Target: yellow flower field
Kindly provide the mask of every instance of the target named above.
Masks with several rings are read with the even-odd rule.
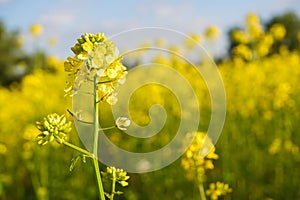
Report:
[[[272,42],[283,38],[286,33],[284,27],[277,23],[268,33],[263,31],[258,18],[254,15],[248,15],[246,29],[234,32],[232,36],[238,44],[232,51],[233,56],[217,64],[224,83],[226,94],[226,118],[223,130],[218,141],[206,158],[198,158],[193,148],[200,148],[210,120],[211,111],[208,91],[203,79],[195,80],[195,73],[189,65],[174,57],[161,55],[154,57],[153,62],[166,64],[183,74],[197,88],[197,95],[200,101],[201,117],[197,140],[183,156],[172,164],[160,170],[143,174],[129,174],[128,186],[123,189],[124,194],[115,198],[132,200],[143,199],[200,199],[198,186],[200,182],[208,199],[300,199],[300,168],[300,133],[299,129],[300,115],[300,51],[289,51],[285,46],[280,47],[279,53],[269,54]],[[35,126],[35,121],[40,121],[50,113],[64,114],[68,120],[74,120],[67,110],[71,108],[71,98],[65,96],[64,88],[70,79],[64,71],[64,61],[48,55],[46,62],[51,70],[36,69],[30,74],[25,76],[20,84],[13,84],[8,88],[0,87],[0,199],[6,200],[19,199],[36,199],[40,200],[61,199],[97,199],[96,181],[89,163],[78,162],[72,173],[69,170],[71,159],[78,154],[70,149],[61,147],[58,143],[53,142],[46,147],[38,145],[37,138],[39,131]],[[155,103],[162,105],[170,116],[162,130],[156,135],[145,142],[126,136],[122,131],[113,129],[105,132],[114,143],[124,149],[139,152],[147,152],[156,150],[164,146],[172,139],[178,127],[180,112],[176,98],[165,88],[157,86],[145,86],[144,90],[137,90],[132,97],[130,106],[131,120],[140,125],[149,124],[148,108]],[[203,36],[191,34],[197,44],[206,39],[211,43],[221,30],[211,25]],[[92,51],[93,44],[84,43],[83,49],[77,57],[66,59],[70,65],[67,72],[74,73],[73,62],[83,62],[79,57],[87,56],[86,52]],[[110,124],[112,120],[109,104],[102,102],[98,105],[103,107],[103,112],[99,114],[103,124]],[[106,72],[108,77],[121,79],[126,73],[119,61],[114,68]],[[72,131],[66,136],[66,140],[83,146],[73,126]],[[181,50],[194,48],[192,41],[183,41],[182,47],[174,46],[167,48]],[[40,35],[42,27],[32,27],[33,34]],[[103,93],[103,97],[110,104],[114,104],[115,100]],[[104,170],[107,166],[100,164],[100,168]],[[168,76],[161,71],[160,76]],[[124,117],[126,126],[130,124]],[[207,62],[197,63],[204,66]],[[38,143],[45,143],[44,139]]]

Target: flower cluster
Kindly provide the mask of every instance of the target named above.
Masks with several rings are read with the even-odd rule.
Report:
[[[128,185],[128,184],[127,180],[131,177],[127,176],[127,172],[126,172],[122,169],[118,169],[114,167],[110,166],[112,167],[107,167],[106,172],[101,172],[104,178],[106,178],[106,179],[118,182],[120,185],[124,187]]]
[[[273,155],[286,152],[286,153],[290,153],[296,155],[299,153],[299,146],[298,148],[297,144],[293,143],[293,141],[289,140],[283,140],[280,138],[275,138],[269,147],[269,149],[268,150],[271,155]]]
[[[105,193],[106,197],[107,197],[110,199],[114,199],[114,195],[120,195],[124,193],[121,191],[116,191],[116,183],[118,183],[123,187],[129,186],[127,180],[130,178],[124,170],[120,169],[115,169],[117,168],[110,166],[112,167],[107,167],[106,172],[101,172],[102,175],[105,180],[110,181],[111,181],[112,186],[111,187],[111,192],[110,194],[106,192]]]
[[[275,42],[283,40],[286,34],[286,28],[281,24],[276,24],[272,25],[268,31],[264,31],[259,19],[255,14],[250,13],[247,17],[245,26],[243,30],[235,29],[237,30],[232,31],[231,36],[232,41],[237,44],[232,50],[232,54],[236,57],[240,57],[247,61],[262,57],[269,55]]]
[[[250,39],[251,40],[255,40],[261,37],[264,33],[264,31],[262,25],[261,25],[259,17],[254,13],[249,13],[246,18],[246,30]]]
[[[106,37],[102,33],[94,34],[86,33],[79,38],[78,37],[77,42],[71,49],[75,55],[72,57],[68,57],[64,64],[65,71],[67,72],[70,78],[65,89],[65,91],[67,95],[71,95],[73,92],[73,83],[81,66],[89,57],[88,55],[97,47],[99,43],[102,43],[106,41]]]
[[[38,144],[43,145],[44,145],[55,140],[59,143],[61,144],[66,138],[66,134],[70,132],[71,130],[71,123],[69,120],[67,123],[65,116],[63,115],[59,116],[58,114],[54,113],[55,114],[50,114],[46,117],[45,117],[43,121],[37,122],[36,123],[37,128],[42,132],[37,136],[37,138]]]
[[[221,182],[215,182],[217,183],[212,183],[209,185],[209,189],[207,191],[206,189],[206,194],[208,197],[209,195],[212,200],[217,200],[219,196],[225,196],[227,194],[232,192],[232,189],[228,187],[230,186],[227,184],[225,184]]]
[[[205,175],[205,171],[208,169],[212,169],[214,168],[213,161],[214,160],[218,159],[218,155],[215,153],[215,149],[210,140],[206,135],[205,133],[201,132],[198,132],[194,133],[190,133],[186,136],[189,137],[194,136],[194,139],[192,143],[184,155],[182,159],[182,163],[181,163],[183,167],[187,172],[187,177],[191,179],[195,178],[194,173],[196,173],[196,177],[199,182],[204,182],[206,178]],[[202,153],[206,155],[203,158]]]
[[[112,105],[117,102],[115,89],[121,84],[125,83],[125,77],[127,74],[127,70],[125,66],[121,63],[122,58],[119,54],[119,52],[112,41],[106,39],[103,33],[93,34],[89,34],[87,33],[77,40],[78,41],[72,49],[75,54],[75,57],[68,57],[65,63],[65,70],[70,76],[70,81],[68,81],[67,86],[65,90],[66,94],[71,95],[77,92],[80,88],[81,84],[87,81],[92,81],[95,77],[98,84],[98,93],[100,101],[105,101]],[[76,77],[76,84],[73,83]]]

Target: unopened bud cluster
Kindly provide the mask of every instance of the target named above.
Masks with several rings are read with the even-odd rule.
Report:
[[[56,141],[61,144],[66,138],[67,134],[71,131],[71,121],[67,122],[67,121],[64,115],[59,116],[58,114],[54,113],[55,114],[50,114],[41,121],[36,122],[36,124],[37,128],[42,132],[36,137],[38,144],[43,145],[44,145],[55,140]]]
[[[209,197],[213,200],[217,200],[220,196],[224,196],[227,195],[227,194],[232,192],[232,190],[229,186],[229,185],[222,182],[215,182],[217,183],[212,183],[209,185],[209,189],[207,190],[206,191],[206,195],[211,196]]]
[[[122,187],[124,187],[128,185],[128,184],[127,180],[131,177],[127,176],[127,172],[126,172],[122,169],[118,169],[114,167],[107,167],[106,172],[101,172],[104,178],[109,180],[118,182]]]

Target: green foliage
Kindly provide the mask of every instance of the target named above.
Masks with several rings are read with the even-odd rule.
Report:
[[[48,57],[44,52],[38,49],[34,49],[34,52],[31,54],[24,52],[23,48],[23,43],[21,35],[16,31],[10,31],[5,27],[4,23],[0,21],[0,53],[1,51],[0,59],[0,86],[8,87],[13,83],[19,83],[23,77],[31,73],[36,69],[40,69],[45,70],[53,73],[56,67],[47,61]]]
[[[6,85],[8,85],[14,81],[18,81],[23,74],[27,73],[26,65],[26,61],[28,61],[28,59],[23,53],[21,49],[20,39],[19,36],[18,32],[14,31],[8,32],[6,28],[2,22],[0,22],[0,53],[1,51],[0,60],[0,85],[8,86]]]

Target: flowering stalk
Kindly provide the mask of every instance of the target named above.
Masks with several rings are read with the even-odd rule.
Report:
[[[112,176],[113,174],[112,180],[113,178],[112,182],[112,186],[110,200],[113,200],[115,192],[117,191],[115,191],[115,187],[116,183],[115,185],[116,181],[116,173],[114,169]]]
[[[111,200],[113,200],[115,195],[119,195],[123,193],[124,192],[118,191],[116,191],[116,183],[117,183],[123,187],[124,187],[128,186],[128,182],[129,176],[127,176],[127,173],[121,169],[118,169],[114,167],[107,167],[106,172],[101,172],[103,176],[104,180],[111,181],[111,193],[105,193],[106,197],[107,197]]]
[[[225,184],[221,182],[214,183],[210,184],[209,189],[205,191],[204,186],[205,181],[206,183],[206,170],[211,170],[215,168],[212,161],[218,159],[218,155],[215,152],[215,148],[209,138],[207,138],[206,134],[202,132],[197,132],[193,133],[188,133],[186,137],[195,137],[194,140],[186,152],[182,159],[182,165],[185,170],[187,170],[187,178],[193,179],[197,182],[199,190],[201,200],[206,200],[209,195],[210,199],[217,200],[219,196],[224,196],[232,191],[228,184]],[[200,153],[205,154],[204,158]]]
[[[99,122],[99,118],[98,99],[98,95],[97,78],[95,75],[94,80],[94,122],[94,135],[93,154],[93,162],[98,185],[99,192],[100,198],[101,200],[105,200],[104,192],[102,183],[101,176],[99,168],[98,159],[98,140]]]
[[[199,184],[199,189],[201,200],[206,200],[206,197],[203,184],[202,182],[200,183]]]
[[[129,178],[123,170],[112,168],[108,168],[107,172],[103,175],[115,173],[113,180],[113,190],[110,196],[104,192],[98,160],[98,149],[99,131],[107,130],[117,128],[124,131],[130,124],[130,120],[125,117],[120,117],[116,120],[115,125],[110,127],[100,128],[99,123],[99,102],[106,102],[111,105],[114,105],[117,101],[115,89],[121,84],[125,83],[125,77],[127,73],[127,69],[121,62],[122,57],[119,56],[119,52],[112,41],[108,41],[104,35],[100,33],[96,34],[89,34],[87,33],[77,40],[78,42],[71,48],[75,55],[74,57],[68,57],[66,62],[64,64],[65,70],[68,74],[69,78],[65,89],[66,95],[74,96],[81,91],[81,87],[84,82],[93,82],[93,92],[86,93],[93,96],[93,122],[83,120],[80,112],[72,113],[69,109],[68,112],[76,121],[93,126],[93,148],[91,153],[88,151],[66,141],[67,135],[71,130],[71,122],[68,123],[64,115],[51,114],[45,117],[43,121],[37,123],[37,127],[40,131],[40,133],[37,137],[38,144],[45,145],[53,141],[63,144],[82,153],[74,157],[70,167],[71,172],[74,168],[76,163],[80,158],[84,163],[86,157],[92,158],[96,176],[100,200],[105,200],[105,195],[112,200],[115,194],[122,194],[121,191],[115,191],[115,185],[116,181],[124,187],[128,185],[127,181]]]

